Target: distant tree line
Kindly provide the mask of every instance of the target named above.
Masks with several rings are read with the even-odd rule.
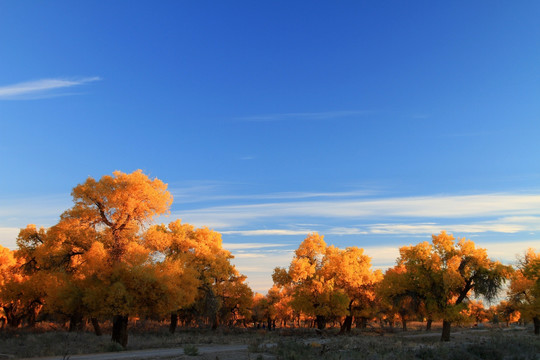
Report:
[[[312,326],[322,330],[330,323],[339,325],[342,333],[350,332],[353,324],[363,329],[375,321],[391,327],[399,319],[403,330],[407,330],[407,321],[425,319],[427,330],[435,320],[443,323],[441,340],[448,342],[452,323],[467,321],[481,322],[489,317],[505,322],[519,319],[533,321],[535,334],[540,334],[540,254],[531,249],[522,257],[515,269],[490,260],[485,249],[477,248],[471,240],[458,240],[444,232],[432,236],[432,242],[402,247],[395,266],[383,272],[372,269],[370,257],[357,247],[342,249],[327,245],[321,235],[311,234],[300,244],[288,268],[275,268],[273,275],[274,285],[266,295],[254,294],[230,261],[233,257],[222,245],[221,234],[207,228],[196,228],[177,220],[165,225],[150,225],[154,218],[168,212],[172,201],[167,185],[158,179],[151,179],[140,170],[129,174],[116,172],[97,181],[91,177],[72,190],[74,205],[60,216],[58,223],[47,229],[29,225],[18,234],[16,251],[0,247],[0,322],[2,327],[32,326],[44,319],[67,323],[69,331],[79,330],[87,322],[91,323],[97,336],[102,336],[101,323],[108,319],[112,322],[112,340],[126,347],[128,342],[128,324],[130,318],[168,319],[169,331],[174,332],[178,326],[209,327],[258,325],[270,330],[278,326]],[[502,301],[496,308],[484,309],[483,304],[472,299],[472,295],[494,299],[506,280],[510,281],[507,301]]]

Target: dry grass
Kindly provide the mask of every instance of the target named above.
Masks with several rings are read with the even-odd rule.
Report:
[[[312,329],[285,329],[272,332],[250,329],[222,329],[215,331],[204,329],[179,329],[176,334],[170,334],[167,330],[166,324],[155,323],[137,324],[130,328],[128,350],[186,347],[187,344],[196,347],[213,344],[249,344],[248,351],[234,355],[239,359],[364,359],[368,360],[385,359],[435,359],[439,360],[484,359],[497,360],[540,359],[540,338],[533,335],[530,329],[525,330],[505,331],[498,329],[473,330],[469,329],[453,329],[452,341],[448,343],[439,343],[439,331],[427,332],[417,329],[405,333],[396,329],[385,331],[378,329],[359,330],[354,328],[350,335],[339,336],[337,329],[330,329],[320,333]],[[75,333],[70,333],[42,325],[35,330],[21,329],[14,331],[0,330],[0,353],[13,355],[17,357],[58,356],[67,357],[76,354],[118,351],[124,350],[110,340],[110,329],[104,326],[105,335],[98,337],[88,330]],[[210,358],[224,359],[233,354],[216,354]],[[188,358],[195,359],[206,359],[210,355],[199,355]]]

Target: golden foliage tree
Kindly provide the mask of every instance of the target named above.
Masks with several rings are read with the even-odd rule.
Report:
[[[534,326],[534,334],[540,335],[540,253],[536,253],[533,249],[529,249],[519,261],[517,268],[512,277],[510,287],[508,294],[510,301],[520,312],[524,319],[533,320]]]
[[[58,224],[46,230],[29,226],[19,234],[17,256],[23,260],[23,268],[29,277],[24,283],[46,284],[45,302],[49,309],[69,315],[74,325],[86,315],[93,318],[113,316],[113,328],[112,339],[125,347],[127,343],[127,324],[129,315],[164,314],[193,302],[198,284],[196,273],[184,258],[155,258],[153,248],[145,242],[145,227],[154,217],[167,212],[172,200],[165,184],[157,179],[151,179],[139,170],[129,174],[114,172],[112,176],[104,176],[98,181],[90,178],[73,189],[74,206],[62,214]]]
[[[18,250],[12,252],[13,259],[7,262],[13,264],[5,269],[4,276],[4,284],[0,295],[2,299],[4,312],[5,312],[8,324],[13,327],[17,327],[26,321],[28,325],[34,326],[37,317],[44,306],[47,288],[55,285],[48,274],[42,271],[35,249],[39,247],[47,231],[42,228],[37,231],[35,225],[29,225],[27,228],[22,230],[17,238]]]
[[[348,312],[342,325],[341,332],[350,332],[354,313],[365,319],[369,314],[373,304],[375,296],[375,284],[382,280],[382,275],[380,271],[373,271],[371,267],[371,258],[365,254],[363,249],[356,247],[348,247],[343,250],[333,246],[327,248],[325,257],[326,261],[322,271],[327,279],[334,278],[336,287],[343,290],[350,300],[347,307]]]
[[[328,249],[323,237],[317,234],[309,234],[299,246],[288,269],[276,268],[273,274],[274,283],[279,287],[290,286],[292,290],[291,306],[296,310],[315,317],[317,328],[324,329],[328,318],[346,315],[350,300],[344,289],[337,286],[337,280],[329,265]]]
[[[220,322],[235,321],[240,317],[244,318],[248,316],[248,312],[254,295],[249,287],[245,282],[246,276],[239,274],[230,261],[233,257],[228,250],[223,249],[221,235],[205,227],[197,229],[188,224],[182,224],[179,219],[166,225],[157,225],[150,228],[145,236],[147,245],[154,251],[172,260],[182,259],[192,267],[198,280],[198,291],[196,291],[196,301],[191,312],[207,318],[211,323],[214,330]],[[171,332],[175,331],[178,318],[177,310],[171,314]]]
[[[419,313],[422,301],[420,296],[416,291],[410,290],[414,287],[410,275],[407,271],[406,267],[398,264],[394,267],[387,270],[384,275],[382,281],[378,283],[377,290],[377,294],[380,298],[381,306],[389,319],[392,321],[395,315],[398,314],[401,321],[403,331],[407,331],[407,322],[411,316]]]
[[[464,238],[456,242],[453,236],[443,231],[438,235],[432,235],[432,244],[424,242],[415,246],[401,247],[398,263],[405,268],[410,277],[410,292],[416,292],[418,297],[422,297],[431,310],[436,311],[443,320],[443,327],[441,341],[449,341],[451,325],[459,316],[460,312],[467,306],[464,302],[472,292],[490,299],[495,297],[510,272],[510,268],[488,258],[486,250],[481,248],[476,248],[473,242]]]

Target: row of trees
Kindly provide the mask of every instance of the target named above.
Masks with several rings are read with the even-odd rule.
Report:
[[[449,341],[451,324],[462,320],[464,316],[474,316],[473,308],[479,305],[472,300],[472,296],[494,300],[507,279],[511,279],[505,311],[508,316],[519,311],[524,318],[534,321],[536,335],[540,332],[540,255],[530,249],[521,260],[516,269],[488,259],[486,249],[476,248],[472,241],[465,239],[457,241],[452,235],[442,232],[432,236],[432,243],[424,242],[414,246],[402,247],[395,266],[382,273],[371,268],[370,258],[364,254],[362,249],[350,247],[343,250],[326,244],[322,236],[315,234],[309,235],[298,248],[288,269],[276,268],[273,275],[274,287],[269,293],[266,302],[271,306],[275,304],[276,308],[268,310],[268,314],[278,313],[283,306],[277,294],[281,295],[297,314],[308,314],[314,318],[319,329],[324,328],[328,319],[342,318],[341,331],[350,331],[353,317],[364,327],[369,319],[379,318],[391,322],[398,317],[405,331],[409,319],[426,319],[428,330],[434,320],[443,320],[441,341]]]
[[[174,332],[179,321],[186,325],[205,325],[215,328],[221,324],[232,325],[249,321],[262,322],[270,329],[281,323],[298,323],[310,318],[320,330],[329,322],[339,322],[342,332],[350,332],[353,322],[362,327],[376,318],[392,323],[397,317],[405,330],[409,319],[426,319],[428,328],[434,320],[443,320],[442,340],[449,341],[451,324],[466,316],[480,318],[481,307],[469,299],[472,294],[492,299],[507,279],[511,279],[508,302],[504,303],[506,315],[519,310],[524,318],[534,320],[536,334],[540,333],[540,255],[531,250],[523,257],[515,270],[489,259],[485,249],[476,248],[474,242],[464,239],[457,241],[450,235],[443,232],[427,242],[401,248],[396,265],[383,273],[372,269],[370,257],[357,247],[342,249],[326,244],[322,236],[311,234],[300,244],[288,268],[275,268],[273,275],[274,285],[265,296],[253,293],[230,261],[233,256],[222,247],[220,234],[207,228],[195,228],[178,220],[166,225],[149,225],[155,217],[168,212],[172,199],[163,182],[137,171],[130,174],[116,172],[97,181],[91,178],[72,189],[74,206],[63,213],[58,223],[47,229],[28,226],[19,233],[16,251],[0,247],[0,312],[10,326],[17,327],[24,321],[31,326],[41,316],[68,318],[70,331],[80,328],[85,320],[90,320],[97,335],[101,335],[100,320],[113,319],[112,340],[126,347],[128,338],[127,328],[129,317],[170,318],[170,331]]]
[[[162,317],[170,313],[172,332],[176,328],[179,312],[185,320],[209,322],[214,329],[221,322],[226,322],[245,316],[254,295],[245,282],[246,277],[240,274],[230,262],[232,255],[222,247],[220,234],[207,228],[195,228],[178,220],[166,225],[147,226],[155,217],[168,211],[172,198],[164,183],[157,179],[150,179],[140,171],[129,174],[116,172],[97,181],[91,178],[74,188],[72,193],[74,206],[63,213],[58,223],[47,229],[38,229],[32,224],[21,230],[17,240],[18,249],[14,251],[0,247],[0,305],[8,325],[16,327],[25,321],[30,325],[34,324],[39,313],[68,317],[70,331],[80,327],[84,319],[90,319],[97,335],[101,334],[99,319],[112,318],[113,325],[112,339],[125,347],[128,340],[127,325],[130,316]]]

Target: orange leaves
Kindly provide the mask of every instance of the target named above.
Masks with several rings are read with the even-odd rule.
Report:
[[[512,274],[510,287],[508,293],[511,303],[528,319],[540,318],[540,253],[536,253],[533,249],[528,249],[524,256],[520,259],[517,270]]]
[[[425,243],[401,248],[398,263],[405,268],[406,288],[408,293],[422,300],[425,305],[427,311],[441,315],[445,321],[452,321],[458,318],[465,305],[467,299],[472,293],[490,298],[496,295],[508,273],[508,268],[499,263],[490,260],[485,249],[476,248],[474,242],[466,239],[460,239],[456,244],[454,236],[443,231],[439,235],[432,235],[432,245]]]
[[[130,174],[115,171],[112,176],[105,175],[98,181],[88,177],[86,182],[74,188],[72,194],[76,204],[85,208],[93,208],[96,217],[101,217],[102,222],[120,225],[130,221],[143,222],[150,221],[154,216],[166,213],[172,202],[172,197],[166,189],[167,185],[158,179],[149,179],[140,169]]]
[[[11,250],[0,245],[0,287],[4,285],[4,284],[11,276],[12,268],[17,262],[14,256],[14,252]]]
[[[313,316],[339,316],[352,313],[352,306],[358,307],[365,307],[368,301],[373,298],[373,284],[379,277],[372,272],[370,258],[364,254],[363,249],[352,247],[342,250],[333,246],[327,246],[321,235],[311,233],[299,246],[288,269],[276,268],[273,275],[274,284],[291,292],[291,304],[293,308]]]

